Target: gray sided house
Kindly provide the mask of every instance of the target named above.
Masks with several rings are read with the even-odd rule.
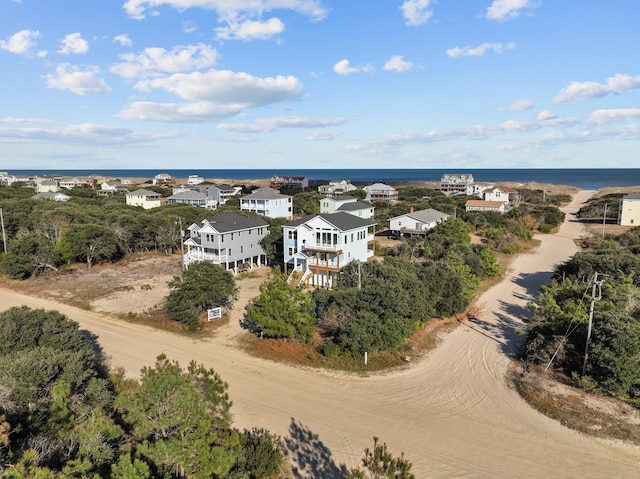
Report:
[[[394,217],[388,220],[390,224],[389,228],[396,236],[413,235],[425,235],[439,223],[449,220],[450,215],[433,209],[424,209],[426,210],[412,211],[406,214]]]
[[[268,224],[263,218],[242,216],[236,213],[229,212],[216,215],[199,223],[194,223],[188,228],[189,237],[184,243],[187,249],[183,259],[185,267],[197,261],[210,261],[236,273],[242,269],[258,267],[266,263],[266,256],[260,242],[268,233]]]

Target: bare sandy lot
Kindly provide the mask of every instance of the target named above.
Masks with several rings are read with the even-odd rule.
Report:
[[[540,246],[534,252],[516,257],[504,279],[478,298],[479,316],[444,337],[440,345],[422,360],[401,371],[366,377],[296,368],[248,356],[237,347],[237,336],[244,334],[239,325],[248,299],[257,293],[259,278],[251,279],[231,313],[231,322],[210,339],[196,340],[113,319],[104,315],[0,289],[0,309],[22,304],[60,310],[96,336],[114,366],[122,365],[132,376],[162,352],[186,365],[191,358],[217,370],[228,383],[237,427],[264,427],[284,437],[297,478],[339,478],[346,468],[358,465],[364,448],[372,445],[372,436],[378,436],[394,452],[402,451],[412,461],[417,478],[544,478],[601,478],[605,477],[628,478],[640,476],[640,450],[629,445],[595,439],[573,431],[531,409],[505,381],[505,375],[515,353],[524,338],[516,332],[524,326],[520,318],[527,314],[526,301],[536,297],[540,285],[549,281],[553,267],[576,252],[575,240],[584,233],[573,214],[593,192],[581,191],[565,209],[568,218],[556,234],[539,236]]]

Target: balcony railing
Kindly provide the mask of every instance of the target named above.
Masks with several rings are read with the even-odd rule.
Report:
[[[332,245],[334,244],[326,244],[306,243],[303,245],[303,249],[311,251],[325,251],[336,252],[342,250],[342,245],[340,244]]]
[[[226,263],[228,259],[228,255],[218,255],[209,253],[205,253],[201,251],[197,250],[191,250],[185,254],[186,260],[189,261],[193,261],[206,260],[218,264]]]

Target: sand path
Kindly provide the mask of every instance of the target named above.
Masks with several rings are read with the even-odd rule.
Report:
[[[358,465],[363,449],[371,445],[373,436],[379,436],[393,452],[403,451],[412,462],[416,477],[495,478],[565,478],[640,477],[640,454],[637,448],[594,439],[570,430],[531,409],[505,382],[504,377],[511,357],[522,339],[514,330],[523,326],[519,319],[526,312],[525,304],[550,277],[553,266],[567,259],[577,250],[572,239],[582,237],[582,228],[573,214],[593,192],[581,191],[566,209],[567,219],[556,235],[540,235],[541,245],[535,252],[518,256],[503,280],[479,298],[483,313],[476,319],[451,332],[428,357],[403,371],[363,378],[349,375],[294,368],[247,356],[234,347],[234,337],[241,332],[237,325],[248,297],[240,298],[233,312],[230,326],[212,340],[191,340],[146,327],[116,321],[104,316],[0,289],[0,309],[21,305],[58,309],[95,335],[114,365],[121,365],[133,375],[162,352],[185,365],[192,359],[214,368],[229,384],[236,427],[264,427],[285,438],[298,477],[325,478],[341,477],[341,469]]]

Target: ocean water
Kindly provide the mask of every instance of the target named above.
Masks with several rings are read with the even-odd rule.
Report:
[[[178,179],[185,179],[192,175],[213,179],[243,180],[248,179],[268,179],[275,175],[305,177],[314,182],[348,179],[355,183],[371,183],[376,182],[393,183],[415,181],[439,181],[442,175],[446,173],[456,174],[467,173],[472,174],[476,182],[536,182],[545,184],[568,185],[583,189],[598,189],[611,186],[638,186],[640,192],[640,169],[521,169],[346,169],[279,169],[176,169],[172,170],[150,169],[126,169],[112,170],[106,169],[84,170],[12,170],[8,172],[17,176],[49,175],[86,176],[93,174],[114,178],[152,178],[159,173],[166,173]]]

